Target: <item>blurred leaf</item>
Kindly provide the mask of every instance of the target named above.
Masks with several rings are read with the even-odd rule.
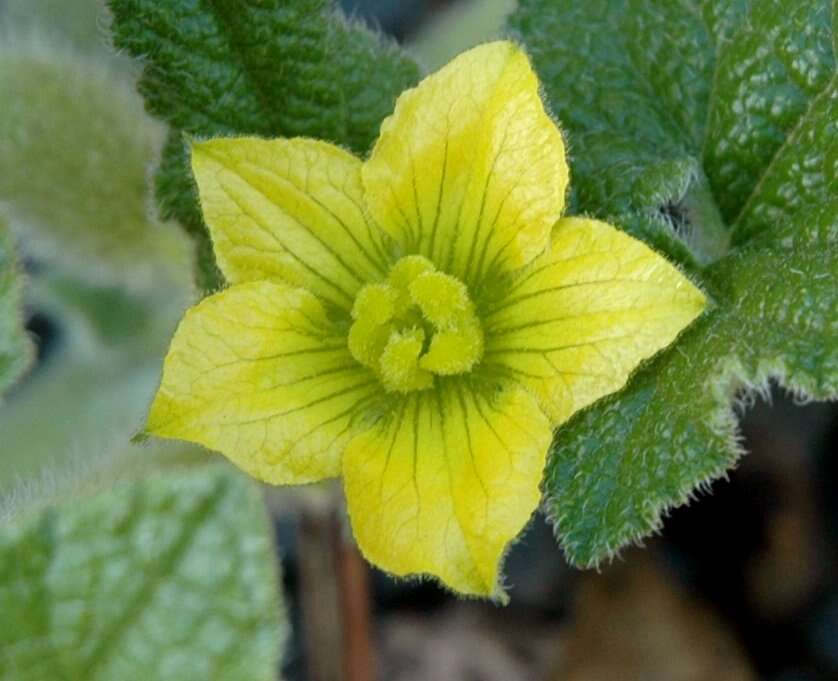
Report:
[[[131,436],[138,428],[159,379],[159,359],[140,361],[131,358],[110,356],[105,351],[98,358],[82,357],[65,350],[60,356],[51,358],[45,367],[35,372],[0,411],[0,431],[3,435],[0,447],[0,495],[21,481],[36,479],[47,471],[59,470],[69,465],[80,465],[93,455],[104,452],[115,458],[131,449],[137,457],[144,453],[129,442]]]
[[[505,19],[516,6],[515,0],[458,0],[442,7],[432,14],[430,18],[410,41],[409,50],[418,57],[422,64],[430,71],[440,68],[460,52],[488,40],[498,37],[503,29]]]
[[[100,288],[47,269],[32,273],[28,288],[30,309],[51,324],[47,353],[0,411],[0,493],[21,481],[36,480],[48,471],[86,465],[92,457],[119,459],[122,455],[145,456],[144,452],[129,442],[139,426],[159,380],[159,368],[173,330],[189,300],[189,292],[179,280],[160,278],[159,286],[134,294],[119,287]]]
[[[281,649],[287,630],[278,589],[276,561],[267,517],[258,487],[224,468],[214,468],[197,473],[173,475],[119,487],[83,502],[69,501],[0,529],[0,631],[0,679],[19,681],[53,681],[57,679],[144,681],[196,679],[266,681],[276,679]]]
[[[744,393],[764,389],[771,378],[807,398],[832,399],[838,395],[838,293],[833,282],[838,268],[838,195],[835,191],[838,114],[832,28],[836,3],[830,0],[678,0],[594,0],[584,3],[554,3],[547,0],[522,0],[510,24],[532,53],[552,105],[565,128],[573,155],[570,169],[577,188],[576,209],[609,218],[688,267],[713,301],[713,307],[671,347],[635,374],[627,389],[592,406],[557,432],[545,482],[545,508],[572,563],[591,567],[661,526],[661,515],[724,473],[740,455],[732,402]],[[730,250],[728,234],[732,232],[737,249]]]
[[[104,362],[109,359],[108,355],[161,359],[176,324],[191,298],[190,292],[182,281],[161,278],[158,286],[135,293],[118,286],[110,287],[93,286],[83,280],[42,268],[31,275],[30,304],[35,311],[49,315],[58,325],[70,327],[61,331],[87,338],[86,343],[90,348],[88,355],[91,359],[99,358]]]
[[[23,374],[32,361],[32,347],[23,325],[21,278],[14,259],[11,238],[4,221],[0,218],[0,395]]]
[[[145,66],[139,86],[149,110],[173,126],[157,176],[158,199],[164,217],[178,219],[189,232],[205,241],[199,248],[202,284],[206,289],[217,285],[218,280],[194,191],[181,132],[201,137],[250,134],[268,137],[300,135],[323,138],[363,154],[377,135],[380,122],[392,109],[396,96],[418,79],[418,68],[398,48],[369,30],[340,16],[328,0],[213,1],[197,4],[191,0],[160,3],[153,0],[110,0],[115,44],[143,61]]]
[[[0,5],[0,22],[8,27],[14,27],[19,31],[24,30],[41,29],[61,38],[79,48],[87,49],[104,44],[99,31],[100,18],[104,9],[104,0],[4,0]]]
[[[99,58],[52,46],[46,36],[15,37],[7,32],[0,47],[0,89],[3,93],[3,105],[0,109],[0,201],[5,201],[23,249],[94,283],[114,283],[128,287],[149,285],[158,277],[162,265],[174,269],[188,265],[184,241],[177,229],[147,219],[146,168],[162,142],[163,130],[142,111],[142,102],[126,82]]]

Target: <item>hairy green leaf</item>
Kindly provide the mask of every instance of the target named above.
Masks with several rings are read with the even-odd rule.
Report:
[[[19,378],[29,365],[32,359],[32,348],[23,326],[21,279],[13,254],[11,237],[4,221],[0,218],[0,394]]]
[[[0,109],[0,199],[11,213],[12,225],[21,236],[21,248],[94,283],[117,283],[127,287],[152,283],[159,275],[162,262],[171,269],[186,263],[183,239],[177,230],[147,218],[146,168],[162,142],[163,130],[143,112],[141,100],[113,69],[97,57],[83,55],[68,47],[54,47],[49,37],[32,34],[19,37],[5,33],[0,50],[0,90],[3,94],[3,105]]]
[[[57,505],[0,529],[0,661],[0,680],[33,681],[64,679],[146,681],[196,679],[269,681],[276,677],[285,628],[277,586],[277,568],[267,518],[258,488],[237,474],[213,467],[208,471],[179,474],[120,486],[88,500]]]
[[[363,154],[377,135],[380,122],[391,110],[397,95],[419,77],[416,65],[393,45],[360,25],[348,21],[333,10],[330,0],[248,0],[244,3],[225,0],[156,2],[152,0],[110,0],[115,44],[144,61],[140,87],[148,109],[173,127],[157,176],[157,195],[164,216],[178,219],[192,235],[201,235],[205,243],[199,246],[203,286],[211,286],[214,278],[211,253],[193,190],[182,134],[205,137],[222,135],[305,136],[324,138]]]
[[[832,79],[822,92],[813,98],[773,156],[743,205],[734,226],[736,242],[741,242],[821,202],[834,200],[838,181],[838,73],[833,73]]]
[[[554,3],[547,0],[523,0],[510,25],[527,44],[569,140],[578,209],[608,218],[688,267],[712,300],[711,308],[673,346],[642,368],[622,393],[607,398],[576,417],[557,433],[545,483],[545,508],[571,561],[592,566],[659,527],[662,514],[726,471],[740,455],[732,403],[772,380],[809,398],[828,399],[838,396],[838,297],[833,280],[838,269],[838,196],[835,191],[838,150],[835,61],[832,31],[836,2],[828,0],[677,0],[633,0]]]

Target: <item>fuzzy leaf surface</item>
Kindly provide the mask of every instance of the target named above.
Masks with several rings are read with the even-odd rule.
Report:
[[[181,267],[186,257],[182,236],[171,226],[148,219],[146,169],[163,141],[164,129],[144,113],[141,100],[109,62],[61,44],[54,37],[42,33],[18,34],[9,30],[0,43],[0,90],[3,94],[3,105],[0,109],[0,202],[20,240],[20,249],[94,284],[117,284],[127,287],[145,285],[159,277],[161,261]]]
[[[713,98],[709,105],[704,152],[704,165],[719,207],[726,221],[734,226],[736,239],[740,243],[779,217],[764,215],[757,225],[753,212],[760,210],[761,199],[765,200],[765,182],[771,183],[787,153],[802,146],[811,149],[811,140],[800,139],[800,126],[820,116],[817,109],[825,104],[828,89],[834,90],[835,63],[832,46],[832,2],[828,0],[801,0],[793,3],[780,0],[753,1],[746,19],[718,54],[713,83]],[[801,200],[812,192],[807,191],[809,167],[801,166],[793,184],[785,193],[784,202],[794,201],[799,191]]]
[[[258,489],[242,477],[217,467],[124,485],[84,501],[59,504],[0,529],[0,609],[5,614],[0,623],[0,679],[22,681],[69,679],[177,680],[190,678],[275,680],[285,623],[281,621],[276,569],[266,516]]]

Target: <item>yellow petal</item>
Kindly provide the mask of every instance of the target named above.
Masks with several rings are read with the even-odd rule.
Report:
[[[514,44],[502,41],[481,45],[458,56],[445,67],[399,97],[393,115],[383,122],[379,139],[362,172],[367,204],[374,219],[398,241],[404,253],[418,253],[429,257],[440,270],[453,274],[471,286],[480,281],[486,270],[506,270],[526,264],[546,247],[551,229],[563,210],[568,171],[561,134],[545,111],[539,96],[539,84],[526,55]]]
[[[164,364],[162,383],[150,410],[147,430],[155,435],[197,442],[222,453],[253,476],[271,483],[304,483],[340,474],[340,454],[353,433],[361,410],[381,388],[372,373],[362,367],[350,356],[344,337],[336,333],[315,295],[282,283],[264,281],[239,284],[207,298],[187,312],[176,333]]]
[[[310,139],[217,138],[192,145],[192,166],[198,186],[203,214],[210,230],[219,266],[230,283],[267,279],[281,279],[309,290],[347,309],[351,308],[355,293],[367,281],[382,277],[389,269],[389,260],[382,243],[380,230],[368,224],[363,211],[363,196],[360,177],[361,161],[334,145]]]
[[[539,501],[539,487],[551,434],[550,424],[532,396],[516,387],[489,396],[471,390],[465,381],[449,381],[437,389],[404,397],[386,420],[351,441],[344,454],[343,472],[352,530],[365,557],[383,569],[397,575],[427,573],[435,575],[448,586],[464,594],[504,598],[499,579],[500,563],[508,544],[524,528]]]
[[[680,332],[700,314],[705,304],[705,296],[668,262],[639,241],[600,221],[567,217],[558,223],[553,233],[551,249],[520,273],[485,317],[485,366],[520,380],[536,392],[555,426],[577,411],[605,395],[620,389],[640,362],[670,344]]]

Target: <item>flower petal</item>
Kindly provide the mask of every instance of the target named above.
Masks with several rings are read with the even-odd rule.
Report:
[[[162,383],[150,410],[147,431],[156,435],[196,442],[221,452],[254,477],[276,484],[308,482],[340,474],[340,454],[353,433],[361,411],[380,390],[374,375],[357,364],[349,354],[345,337],[335,332],[318,299],[309,292],[281,283],[265,281],[239,284],[207,298],[187,312],[176,333],[164,364]]]
[[[526,264],[546,247],[551,228],[562,213],[569,174],[561,134],[544,109],[539,96],[539,84],[526,55],[513,43],[501,41],[485,44],[464,53],[399,97],[393,115],[383,122],[380,137],[362,171],[367,205],[373,217],[401,246],[404,253],[419,253],[430,258],[438,268],[474,286],[488,269],[512,269]]]
[[[219,266],[230,283],[277,278],[305,288],[347,309],[351,307],[354,295],[364,282],[383,277],[389,267],[389,258],[382,244],[383,234],[365,219],[360,174],[361,162],[349,153],[327,143],[303,138],[266,140],[255,138],[218,138],[194,144],[192,150],[192,166],[198,186],[204,217],[210,229]]]
[[[551,249],[520,273],[485,317],[485,368],[517,378],[536,392],[555,426],[567,420],[573,413],[605,395],[620,389],[638,364],[671,343],[679,333],[702,312],[706,298],[676,268],[639,241],[600,221],[567,217],[555,225]]]
[[[532,395],[516,387],[491,395],[473,391],[465,381],[449,380],[434,390],[405,397],[394,411],[373,429],[356,437],[347,447],[342,465],[352,530],[364,555],[372,562],[394,574],[432,573],[453,589],[465,594],[504,598],[499,582],[500,561],[509,542],[523,529],[540,500],[539,486],[551,437],[551,426]]]

